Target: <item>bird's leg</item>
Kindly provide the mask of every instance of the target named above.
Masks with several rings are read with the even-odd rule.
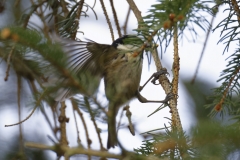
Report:
[[[160,101],[156,100],[148,100],[144,97],[141,95],[139,91],[137,91],[137,95],[136,95],[138,99],[141,103],[162,103],[167,104],[169,100],[175,97],[175,94],[171,93],[168,93],[165,98],[165,99]]]
[[[156,84],[156,80],[159,79],[160,76],[163,75],[168,74],[169,76],[169,73],[168,73],[166,68],[162,68],[161,70],[152,74],[152,75],[147,81],[144,85],[139,87],[139,92],[141,92],[141,91],[152,78],[152,81],[151,82],[155,85],[159,85],[157,84]]]

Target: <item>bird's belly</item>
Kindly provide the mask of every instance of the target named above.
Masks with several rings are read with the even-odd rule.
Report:
[[[124,62],[116,63],[111,65],[111,68],[108,69],[104,77],[105,85],[105,89],[106,95],[109,101],[114,101],[115,104],[121,105],[132,99],[136,95],[136,91],[138,90],[141,77],[142,67],[142,59],[137,59],[141,57],[137,57],[136,60],[131,60]]]

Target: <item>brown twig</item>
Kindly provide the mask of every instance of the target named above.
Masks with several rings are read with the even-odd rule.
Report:
[[[92,156],[105,157],[119,159],[123,158],[121,157],[123,156],[119,155],[107,152],[108,151],[99,151],[87,149],[79,147],[74,147],[70,148],[66,147],[62,147],[63,152],[64,151],[66,159],[73,155],[79,154],[83,154]],[[31,142],[26,142],[24,147],[33,148],[45,150],[49,150],[56,151],[56,147],[54,146],[49,146],[41,144],[39,144]]]
[[[23,120],[17,123],[9,125],[5,125],[5,127],[9,127],[21,124],[22,123],[29,119],[35,111],[38,106],[39,105],[36,105],[30,114]]]
[[[91,142],[92,142],[89,136],[88,130],[85,120],[83,116],[83,113],[82,113],[74,100],[74,99],[71,98],[71,100],[72,106],[73,106],[75,111],[77,111],[77,112],[80,117],[81,121],[82,121],[85,133],[87,139],[88,149],[90,149]]]
[[[96,132],[98,136],[99,141],[101,150],[104,150],[103,143],[102,145],[102,140],[100,134],[100,130],[97,125],[94,115],[90,107],[90,105],[87,97],[84,97],[84,101],[86,105],[86,107],[87,107],[91,117],[91,119],[94,125]]]
[[[60,134],[61,132],[60,139],[60,144],[63,146],[68,146],[67,136],[66,131],[66,124],[69,120],[70,119],[66,117],[66,106],[65,102],[61,102],[60,112],[60,116],[59,116],[58,120],[60,124]]]
[[[118,133],[121,123],[121,121],[123,117],[124,109],[123,109],[120,115],[120,119],[119,120],[116,128],[117,132]]]
[[[173,71],[172,89],[172,93],[175,95],[178,95],[178,91],[179,75],[180,65],[179,61],[180,61],[178,50],[178,30],[177,26],[174,26],[173,40],[174,50],[174,59],[172,71]],[[172,123],[173,127],[176,127],[178,132],[179,131],[182,132],[182,127],[179,115],[177,108],[177,98],[173,99],[173,104],[174,102],[172,109],[171,107]]]
[[[53,133],[54,137],[58,140],[58,138],[56,132],[56,131],[50,121],[49,117],[46,113],[44,107],[41,106],[39,107],[41,112],[45,118],[50,128]],[[32,91],[32,92],[35,96],[38,92],[37,88],[33,80],[29,80],[28,82],[29,86]],[[56,124],[55,122],[55,129],[57,127]],[[55,121],[56,122],[55,118],[54,119],[54,123]],[[49,105],[50,107],[50,104]]]
[[[40,104],[43,98],[44,94],[43,94],[39,97],[38,101],[37,101],[35,106],[31,113],[23,120],[17,123],[9,125],[5,125],[5,127],[8,127],[21,124],[22,123],[29,119],[35,111],[36,109]]]
[[[64,17],[67,17],[68,13],[69,15],[69,10],[67,8],[67,2],[66,4],[65,0],[60,0],[60,4],[64,13]]]
[[[76,22],[76,26],[79,26],[80,19],[83,6],[84,2],[84,0],[81,0],[79,3],[79,7],[77,8],[76,15],[77,19]],[[71,39],[75,40],[77,32],[77,30],[75,31],[74,32],[71,37]]]
[[[129,11],[131,11],[130,7],[129,7],[126,17],[125,22],[122,28],[123,28],[124,34],[125,36],[127,33],[127,26],[129,18],[131,12]]]
[[[233,8],[234,8],[234,10],[236,13],[238,21],[240,22],[240,10],[238,4],[239,3],[235,0],[231,0]]]
[[[126,0],[128,3],[135,16],[137,19],[138,23],[142,22],[143,20],[142,15],[141,17],[141,13],[137,7],[134,1],[132,0]]]
[[[42,107],[40,107],[40,110],[43,115],[45,118],[50,128],[53,133],[54,136],[58,141],[59,139],[57,135],[57,131],[56,133],[57,129],[56,131],[57,126],[56,123],[53,124],[55,124],[54,128],[50,121],[49,117],[46,113],[44,108]],[[55,118],[54,117],[54,122],[55,122]]]
[[[216,111],[218,111],[222,109],[222,106],[224,102],[230,87],[233,82],[234,78],[237,76],[240,71],[240,67],[239,67],[235,69],[235,73],[234,74],[231,78],[226,88],[223,93],[223,95],[219,103],[214,107]]]
[[[10,51],[9,56],[8,54],[7,65],[6,75],[4,79],[6,82],[8,79],[10,70],[10,66],[11,58],[15,48],[15,47],[14,45]]]
[[[18,88],[17,93],[18,97],[17,95],[18,101],[18,117],[20,122],[21,120],[21,78],[18,74],[17,76]],[[24,153],[23,139],[22,126],[23,125],[19,124],[19,147],[20,153]]]
[[[209,26],[206,37],[204,43],[202,51],[200,55],[199,61],[198,62],[197,67],[195,71],[194,75],[192,79],[191,84],[194,84],[196,77],[197,76],[200,65],[200,64],[202,60],[203,55],[208,41],[211,29],[212,29],[212,25],[215,18],[215,16],[213,16],[211,20],[210,26]]]
[[[118,33],[119,37],[122,37],[121,30],[119,24],[117,15],[114,5],[113,0],[110,0],[110,2],[113,14],[114,19]]]
[[[73,112],[75,124],[77,133],[77,142],[80,147],[80,142],[81,142],[79,134],[80,134],[78,127],[77,119],[76,118],[74,106],[72,104],[73,110]]]
[[[103,0],[100,0],[100,1],[104,14],[109,27],[112,39],[112,41],[114,41],[114,37],[113,30],[111,23],[106,10]]]
[[[122,159],[122,156],[120,155],[115,154],[107,152],[108,151],[100,151],[92,150],[88,149],[88,150],[83,148],[75,147],[73,148],[71,148],[66,151],[65,155],[69,157],[73,155],[79,154],[83,154],[91,156],[105,157],[117,159]]]
[[[45,15],[44,17],[43,7],[42,9],[43,5],[41,5],[40,7],[39,5],[39,10],[41,11],[36,10],[36,14],[38,15],[41,20],[43,24],[43,32],[46,37],[49,38],[49,33],[48,35],[49,31],[49,28],[47,23],[46,22]]]
[[[46,2],[47,2],[47,0],[43,0],[38,4],[34,4],[36,3],[32,0],[30,0],[31,4],[33,8],[32,8],[30,13],[27,13],[30,15],[27,15],[26,19],[25,17],[25,21],[23,25],[23,28],[26,28],[29,22],[31,16],[34,12],[38,13],[35,11],[39,8],[38,7],[42,5]]]

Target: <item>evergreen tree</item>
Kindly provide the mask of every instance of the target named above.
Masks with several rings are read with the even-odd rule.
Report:
[[[240,63],[239,32],[240,18],[239,1],[233,0],[229,1],[191,0],[159,0],[150,8],[147,16],[142,17],[141,12],[133,0],[127,0],[129,10],[124,27],[121,29],[118,19],[120,13],[112,0],[110,0],[110,6],[106,6],[104,0],[95,1],[94,6],[90,6],[86,0],[34,0],[25,1],[16,0],[15,2],[5,1],[0,2],[0,14],[9,10],[13,12],[13,24],[1,25],[0,36],[0,57],[6,64],[5,76],[1,78],[8,82],[12,69],[17,79],[17,107],[14,112],[18,112],[19,122],[5,127],[19,125],[19,135],[18,144],[14,144],[10,149],[14,150],[14,154],[6,153],[2,158],[9,159],[49,159],[41,150],[50,150],[56,153],[56,158],[73,159],[71,158],[104,159],[111,158],[124,159],[237,159],[239,155],[240,140],[239,131],[239,79]],[[66,52],[79,52],[76,47],[82,42],[77,36],[78,31],[82,33],[80,19],[93,12],[97,19],[99,13],[95,11],[95,2],[100,4],[110,31],[111,39],[115,41],[113,27],[109,18],[112,14],[118,36],[122,37],[126,32],[129,15],[132,11],[139,25],[134,30],[138,38],[133,38],[124,43],[142,44],[139,49],[131,51],[135,57],[145,51],[147,57],[152,58],[158,71],[165,73],[160,75],[154,74],[151,81],[155,86],[159,83],[166,94],[166,101],[155,111],[151,115],[161,111],[161,109],[168,107],[170,111],[169,124],[164,128],[147,131],[143,134],[148,137],[140,146],[131,152],[119,143],[120,153],[109,153],[101,137],[100,123],[107,123],[108,111],[108,106],[100,102],[96,95],[88,94],[89,86],[94,88],[98,86],[99,81],[80,66],[69,67],[69,58]],[[194,87],[190,83],[184,82],[190,96],[200,108],[196,109],[198,121],[196,126],[191,129],[191,133],[187,134],[183,129],[178,111],[179,83],[181,77],[179,73],[181,62],[178,45],[187,34],[192,35],[191,40],[196,42],[199,29],[206,32],[206,39],[203,48],[203,55],[210,32],[220,31],[220,38],[218,43],[224,43],[226,46],[222,53],[226,55],[230,45],[236,48],[235,52],[230,54],[226,68],[222,72],[218,82],[222,82],[221,86],[214,88],[212,93],[206,93],[206,88]],[[25,141],[21,125],[26,121],[30,121],[37,109],[51,129],[53,137],[49,137],[49,143],[41,140],[37,143]],[[70,146],[68,142],[67,127],[70,115],[66,115],[66,107],[72,107],[75,116],[70,118],[76,122],[77,140],[75,147]],[[164,68],[159,55],[165,52],[171,43],[173,47],[173,61],[172,68]],[[83,115],[89,116],[95,128],[94,132],[100,146],[98,150],[92,148],[89,128],[87,120]],[[31,97],[31,113],[25,118],[21,120],[21,110],[28,110],[21,105],[23,101],[28,101],[23,97],[24,93]],[[56,102],[56,96],[66,88],[71,89],[73,97],[65,96],[70,99],[70,103]],[[218,14],[219,6],[226,6],[226,15],[219,24],[213,27],[213,21]],[[128,118],[130,132],[134,134],[134,128],[131,118],[131,113],[127,105],[124,109]],[[197,79],[196,74],[192,82],[199,86],[204,83]],[[230,117],[231,121],[226,122],[217,120],[218,117]],[[172,70],[173,76],[171,81],[166,72]],[[204,114],[208,112],[209,118],[202,118],[200,112]],[[100,65],[101,70],[101,64],[93,64],[89,63],[88,68]],[[84,132],[86,137],[79,137],[79,132]],[[23,90],[27,87],[31,88],[31,93]],[[77,123],[77,119],[81,119],[82,125]],[[206,101],[206,94],[212,94]],[[21,7],[28,2],[30,6]],[[111,8],[112,13],[108,12],[107,7]],[[87,57],[79,57],[79,61],[86,58]],[[1,103],[8,104],[7,100]],[[84,138],[87,144],[82,143]],[[29,85],[24,85],[26,81]],[[34,148],[38,150],[28,150]]]

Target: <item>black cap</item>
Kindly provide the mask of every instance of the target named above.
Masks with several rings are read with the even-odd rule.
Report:
[[[124,35],[124,36],[119,38],[115,40],[112,44],[113,47],[117,48],[118,44],[124,44],[123,39],[128,38],[128,35]]]

